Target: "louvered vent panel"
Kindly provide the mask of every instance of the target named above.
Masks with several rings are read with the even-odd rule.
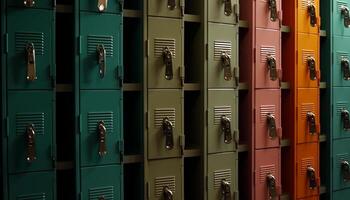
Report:
[[[161,57],[163,56],[163,52],[165,47],[168,47],[170,51],[171,51],[173,55],[173,59],[177,58],[176,57],[176,41],[175,39],[167,38],[155,38],[154,41],[154,56],[157,57]]]
[[[154,126],[157,127],[161,127],[162,125],[163,119],[166,117],[168,117],[169,120],[172,124],[174,128],[175,126],[175,119],[176,113],[175,108],[156,108],[154,112]]]
[[[34,193],[36,194],[21,195],[17,196],[16,199],[17,200],[46,200],[46,194],[44,193]]]
[[[25,53],[27,44],[30,43],[34,43],[35,55],[44,55],[44,48],[45,44],[44,37],[44,33],[36,32],[16,32],[15,35],[15,45],[16,53]]]
[[[336,5],[337,3],[337,9],[340,13],[343,7],[348,7],[349,9],[348,4],[349,3],[342,1],[337,1]]]
[[[340,51],[336,52],[336,60],[338,64],[340,64],[343,58],[344,59],[349,59],[349,53],[347,52],[338,52]]]
[[[44,131],[45,123],[45,114],[43,113],[17,113],[16,116],[16,133],[17,135],[21,135],[25,134],[27,128],[29,124],[34,124],[34,126],[35,134],[39,135],[43,135],[45,130]]]
[[[218,170],[214,171],[214,189],[218,189],[222,187],[221,186],[222,180],[224,180],[228,182],[230,185],[231,183],[232,179],[231,175],[232,171],[231,169],[225,169],[221,170]]]
[[[342,161],[346,161],[350,163],[350,155],[347,153],[343,153],[345,154],[337,154],[336,156],[336,160],[337,164],[336,162],[336,166],[339,170],[341,167],[341,165]]]
[[[307,115],[308,112],[312,112],[312,113],[316,114],[316,107],[314,103],[305,103],[301,104],[301,116],[299,117],[306,119]]]
[[[276,111],[276,106],[274,105],[261,105],[260,108],[260,123],[265,124],[267,123],[267,116],[268,114],[272,114],[275,115]]]
[[[311,57],[315,59],[316,59],[315,55],[316,55],[314,50],[307,50],[303,49],[302,52],[303,63],[306,64],[307,64],[308,58]]]
[[[220,125],[221,123],[221,118],[223,115],[227,117],[231,120],[232,118],[232,113],[231,106],[215,106],[214,109],[214,124],[216,125]]]
[[[109,111],[111,112],[89,112],[88,115],[88,130],[89,134],[93,134],[97,132],[98,124],[101,121],[103,121],[105,125],[107,134],[113,133],[114,126],[113,122],[114,120],[113,112]]]
[[[108,186],[104,187],[100,187],[90,188],[88,192],[89,192],[89,200],[100,200],[102,197],[105,200],[114,200],[114,187],[112,186]]]
[[[260,166],[259,171],[259,179],[260,183],[262,183],[266,182],[266,179],[267,175],[271,174],[274,175],[276,174],[276,169],[275,165],[263,165],[265,166]]]
[[[176,187],[175,176],[166,176],[164,177],[156,177],[155,180],[155,195],[157,198],[161,196],[163,193],[164,187],[168,187],[173,193],[175,193]]]
[[[230,56],[231,56],[232,46],[231,41],[223,41],[218,40],[214,41],[214,60],[219,61],[221,60],[222,53],[225,52]]]
[[[87,46],[88,54],[91,55],[96,55],[97,57],[97,46],[99,45],[103,45],[106,51],[106,56],[109,57],[113,57],[114,51],[114,40],[113,36],[107,36],[93,35],[89,35],[87,36],[88,48]]]
[[[276,47],[274,46],[266,46],[262,45],[261,47],[260,45],[260,62],[262,63],[266,63],[267,61],[267,57],[270,56],[274,56],[272,57],[276,58]]]
[[[346,101],[338,101],[336,104],[336,109],[337,115],[339,115],[340,117],[342,110],[346,109],[345,110],[349,109],[348,108],[348,102]]]
[[[315,5],[315,0],[300,0],[301,2],[301,8],[303,9],[307,9],[309,5]]]
[[[314,160],[314,158],[313,157],[309,157],[307,158],[303,158],[301,161],[300,171],[299,172],[301,176],[303,176],[307,174],[307,169],[309,166],[314,167],[316,166],[313,166]]]

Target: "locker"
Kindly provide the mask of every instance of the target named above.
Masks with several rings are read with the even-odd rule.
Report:
[[[302,33],[307,33],[318,34],[319,32],[320,25],[319,6],[319,0],[298,0],[297,5],[297,13],[296,11],[297,17],[297,32]]]
[[[80,12],[80,34],[79,39],[81,43],[80,68],[80,89],[119,89],[123,69],[121,64],[122,38],[122,17],[118,14],[101,14],[89,12]]]
[[[340,37],[334,36],[333,39],[333,60],[332,67],[333,80],[332,85],[335,86],[350,86],[350,66],[349,62],[350,56],[350,52],[348,46],[349,43],[350,45],[350,38],[348,37]]]
[[[80,3],[80,11],[83,11],[99,13],[112,13],[117,14],[122,12],[123,6],[123,2],[119,0],[109,0],[111,1],[105,0],[99,0],[93,1],[85,0],[81,0]]]
[[[282,22],[282,0],[257,0],[255,6],[255,16],[256,26],[257,28],[261,28],[279,30]],[[257,36],[259,36],[258,33]]]
[[[332,2],[333,4],[332,9],[333,13],[332,17],[333,27],[332,29],[334,36],[350,36],[350,31],[349,27],[350,23],[349,12],[350,1],[348,0],[333,0]]]
[[[82,199],[122,199],[122,189],[121,185],[118,180],[122,180],[122,166],[118,165],[107,165],[109,166],[87,167],[81,170],[82,177],[81,175],[82,191]]]
[[[183,73],[184,73],[182,65],[183,56],[182,47],[183,40],[182,33],[182,27],[181,20],[177,19],[160,18],[152,17],[148,17],[148,63],[148,88],[181,88],[182,84],[184,80]]]
[[[215,200],[227,199],[230,200],[238,198],[238,178],[237,180],[238,172],[238,158],[236,152],[226,152],[228,153],[213,154],[209,155],[207,160],[208,164],[208,199]]]
[[[280,161],[280,148],[271,148],[267,149],[257,150],[255,152],[255,189],[254,193],[255,197],[254,200],[260,200],[279,199],[281,192]]]
[[[335,139],[346,138],[350,137],[350,127],[348,119],[349,116],[350,102],[349,88],[343,87],[333,87],[333,103],[334,101],[332,116],[332,126],[333,128],[332,133],[332,137]]]
[[[335,192],[334,193],[333,199],[346,199],[348,198],[350,194],[350,190],[348,189],[344,190],[340,190]]]
[[[208,90],[208,121],[209,125],[208,130],[208,153],[218,153],[223,152],[234,151],[237,149],[238,135],[238,92],[234,90],[226,89],[222,89],[218,90]]]
[[[149,175],[148,177],[149,195],[149,199],[156,200],[170,199],[175,200],[181,200],[183,195],[183,188],[182,184],[183,180],[182,158],[173,158],[171,159],[155,160],[148,162],[148,171]]]
[[[210,23],[208,23],[208,71],[208,88],[234,88],[238,87],[239,80],[238,79],[238,27],[233,25]]]
[[[12,187],[9,187],[9,200],[30,199],[55,199],[55,190],[54,186],[55,178],[54,173],[45,171],[41,172],[38,172],[18,174],[9,176],[9,185]]]
[[[258,149],[275,147],[279,147],[280,143],[280,139],[282,138],[281,117],[281,93],[279,89],[266,89],[262,90],[256,90],[255,93],[255,140],[255,148]]]
[[[281,39],[280,41],[281,34],[279,30],[256,29],[256,36],[255,40],[256,44],[255,50],[256,49],[255,76],[255,88],[280,88],[280,81],[282,77],[281,60]]]
[[[26,0],[21,1],[13,0],[6,0],[6,2],[7,6],[12,7],[21,7],[27,9],[52,9],[54,6],[54,1],[44,1]]]
[[[161,1],[153,0],[149,0],[148,2],[147,0],[148,8],[147,6],[148,15],[151,16],[164,17],[177,18],[181,18],[184,13],[184,1],[180,0],[171,0]],[[164,26],[160,26],[158,27],[162,27]]]
[[[320,128],[319,117],[319,89],[307,88],[299,88],[298,91],[298,116],[297,120],[298,126],[297,138],[298,138],[297,142],[300,143],[313,142],[317,142],[319,139]]]
[[[314,88],[318,87],[320,79],[320,72],[319,49],[319,36],[317,35],[300,33],[298,36],[298,45],[297,49],[298,57],[298,64],[297,68],[298,74],[298,87],[306,87],[310,88],[310,87]]]
[[[339,140],[334,140],[333,143],[333,157],[332,164],[333,172],[332,170],[333,176],[333,191],[335,191],[345,189],[350,190],[350,168],[349,170],[350,156],[349,139],[343,139]]]
[[[319,195],[319,188],[320,184],[319,173],[319,150],[318,143],[309,143],[305,144],[298,144],[296,148],[297,165],[296,174],[296,178],[297,190],[296,197],[301,198],[310,197]]]
[[[208,21],[211,22],[230,24],[238,24],[239,20],[239,4],[238,0],[225,0],[223,1],[208,1]]]
[[[81,124],[82,124],[80,136],[80,160],[82,167],[111,164],[115,164],[120,162],[123,149],[122,149],[121,112],[121,96],[120,91],[108,90],[88,90],[80,92],[80,100]]]
[[[51,10],[12,8],[8,8],[7,15],[8,55],[7,53],[7,79],[8,89],[50,89],[53,87],[55,71],[54,52],[55,54],[54,41],[54,15]],[[19,20],[21,19],[31,19],[29,20]]]
[[[148,158],[150,159],[163,158],[180,157],[182,151],[183,145],[181,141],[182,139],[182,94],[181,90],[150,90],[148,93],[148,109],[149,111],[148,116],[149,120],[148,129]]]

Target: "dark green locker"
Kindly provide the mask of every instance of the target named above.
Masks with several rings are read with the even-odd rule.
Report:
[[[332,120],[332,138],[334,139],[349,138],[350,136],[350,113],[349,115],[350,109],[350,94],[349,90],[350,88],[346,87],[334,87],[332,88],[333,92],[333,110],[332,115],[333,113]],[[338,148],[335,145],[334,148]]]
[[[334,191],[340,190],[343,189],[349,189],[350,187],[350,165],[349,167],[350,159],[350,149],[349,145],[350,139],[340,139],[342,140],[337,140],[333,141],[333,167],[332,165],[333,171],[332,169],[333,177],[333,185]]]
[[[350,37],[344,37],[334,36],[333,39],[333,61],[332,66],[333,82],[333,86],[338,87],[344,86],[349,87],[350,87],[350,52],[349,46],[350,42]]]

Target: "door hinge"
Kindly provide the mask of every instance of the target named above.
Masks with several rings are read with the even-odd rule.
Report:
[[[8,41],[8,33],[6,33],[4,37],[4,49],[5,47],[4,51],[7,55],[8,52],[8,46],[9,48]]]
[[[253,52],[254,56],[253,54],[254,58],[254,63],[256,63],[256,48],[254,46],[254,54]]]
[[[79,126],[78,124],[79,129],[78,134],[81,134],[82,132],[82,118],[81,114],[79,114],[78,119]]]
[[[119,152],[120,156],[120,163],[123,163],[124,153],[124,141],[120,140],[121,141],[117,141],[117,151]]]
[[[206,56],[205,54],[206,60],[208,60],[209,54],[208,50],[209,51],[208,43],[206,44],[205,45],[205,52]]]
[[[184,155],[185,143],[185,135],[180,135],[179,138],[179,143],[181,151],[181,155]]]
[[[209,114],[207,109],[205,112],[205,123],[207,127],[209,123],[208,121],[209,115],[208,117]]]
[[[52,83],[52,88],[56,88],[56,64],[54,64],[53,67],[50,67],[50,76]]]
[[[124,76],[124,72],[123,67],[122,65],[118,65],[117,68],[117,78],[119,81],[119,86],[121,87],[123,86]]]
[[[82,54],[82,37],[80,36],[78,36],[77,41],[78,39],[77,43],[78,43],[77,47],[78,46],[77,50],[79,51],[77,52],[79,56],[80,55]]]
[[[149,40],[146,40],[145,43],[145,47],[146,49],[145,48],[146,56],[147,57],[149,57]]]
[[[147,110],[145,114],[146,114],[146,128],[149,129],[150,125],[150,118],[149,113]]]
[[[298,58],[299,54],[298,56],[298,50],[296,50],[296,64],[298,64]]]

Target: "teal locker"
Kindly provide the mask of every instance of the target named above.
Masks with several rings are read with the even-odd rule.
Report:
[[[336,191],[344,189],[349,189],[350,191],[350,147],[349,145],[350,139],[342,139],[340,140],[334,140],[333,143],[333,167],[332,165],[333,171],[333,186],[334,191]],[[346,197],[342,197],[344,198],[339,198],[342,199],[346,199]]]
[[[350,109],[350,88],[346,87],[334,87],[332,88],[333,92],[333,102],[332,123],[332,134],[333,132],[332,137],[334,139],[349,138],[350,136],[350,113],[349,115]]]
[[[343,86],[350,87],[350,50],[349,46],[350,42],[350,37],[344,37],[334,36],[333,39],[333,61],[332,66],[333,82],[333,86],[339,87]]]
[[[333,0],[333,7],[332,5],[333,11],[332,15],[333,29],[333,34],[336,36],[350,36],[350,11],[349,13],[350,5],[350,1],[348,0]]]

